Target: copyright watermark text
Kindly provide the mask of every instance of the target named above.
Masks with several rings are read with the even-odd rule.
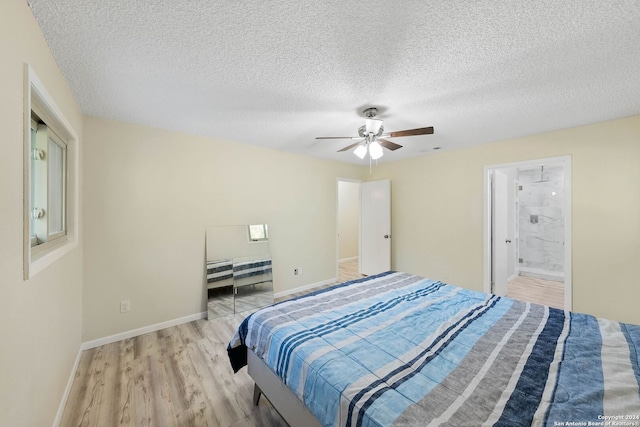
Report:
[[[587,421],[568,420],[564,421],[554,421],[553,424],[554,427],[614,427],[620,426],[625,427],[640,427],[640,414],[633,414],[629,415],[598,415],[597,420]]]

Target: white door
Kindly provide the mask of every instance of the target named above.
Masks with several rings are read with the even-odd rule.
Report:
[[[366,275],[372,275],[391,270],[391,198],[390,194],[391,188],[390,180],[381,180],[361,183],[361,213],[360,254],[360,273]]]
[[[508,246],[511,242],[508,238],[508,198],[507,194],[508,188],[508,179],[506,174],[496,170],[493,175],[492,220],[492,279],[493,283],[492,292],[497,295],[505,296],[507,292],[508,264]]]

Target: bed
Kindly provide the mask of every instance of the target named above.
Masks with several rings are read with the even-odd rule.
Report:
[[[278,303],[255,312],[243,321],[228,346],[228,353],[234,372],[248,364],[249,373],[256,383],[254,403],[263,393],[291,426],[405,426],[450,425],[455,426],[500,425],[507,426],[640,425],[640,326],[622,323],[460,288],[437,281],[399,272],[388,272],[342,284],[295,299]]]

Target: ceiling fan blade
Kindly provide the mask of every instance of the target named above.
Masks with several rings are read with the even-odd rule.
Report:
[[[379,119],[366,119],[365,124],[365,128],[367,133],[373,133],[374,135],[377,134],[380,129],[382,125],[383,121]]]
[[[398,137],[409,136],[429,134],[433,134],[434,132],[434,128],[432,127],[425,127],[423,128],[419,128],[407,130],[392,132],[389,133],[389,137]]]
[[[345,147],[337,151],[340,152],[341,152],[349,150],[352,148],[353,148],[360,144],[363,141],[359,141],[355,143]]]
[[[392,151],[394,151],[397,149],[402,148],[402,145],[397,144],[393,142],[380,138],[377,139],[381,146],[382,146]]]
[[[332,139],[349,139],[353,140],[357,139],[361,139],[361,137],[316,137],[315,139],[329,140]]]

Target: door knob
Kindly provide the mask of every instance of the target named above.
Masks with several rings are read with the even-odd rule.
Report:
[[[388,235],[384,235],[384,238],[387,239],[391,236]]]

